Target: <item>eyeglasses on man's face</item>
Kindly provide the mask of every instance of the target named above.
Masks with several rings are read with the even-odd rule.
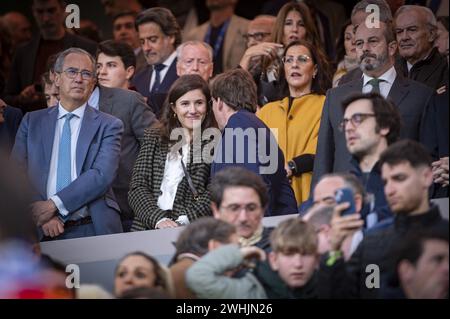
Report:
[[[261,208],[261,206],[255,203],[251,203],[246,205],[232,204],[229,205],[224,207],[222,205],[221,209],[223,209],[223,210],[233,214],[237,214],[241,212],[243,210],[245,210],[246,213],[250,213],[251,214],[257,212],[259,212]]]
[[[307,64],[310,59],[312,58],[307,55],[301,55],[296,57],[292,56],[286,56],[282,58],[283,63],[287,65],[291,65],[295,62],[302,65]]]
[[[69,68],[63,71],[66,75],[67,77],[71,79],[75,79],[79,73],[80,75],[81,73],[81,78],[84,80],[90,80],[94,77],[94,73],[90,71],[86,70],[83,70],[79,71],[78,69],[74,68]]]
[[[271,33],[265,32],[256,32],[252,34],[250,33],[244,34],[243,36],[248,42],[250,39],[254,39],[256,41],[263,41],[267,36],[271,35]]]
[[[357,127],[363,123],[367,118],[376,116],[372,113],[355,113],[349,118],[343,118],[339,125],[339,128],[342,132],[345,131],[345,128],[348,123],[351,122],[354,127]]]

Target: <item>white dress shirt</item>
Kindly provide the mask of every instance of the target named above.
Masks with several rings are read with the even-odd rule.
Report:
[[[65,207],[63,203],[56,193],[57,170],[60,138],[62,134],[63,127],[66,120],[65,115],[69,112],[62,107],[61,103],[58,104],[58,114],[54,138],[48,178],[47,183],[47,198],[51,199],[55,204],[61,215],[66,216],[70,213]],[[71,136],[71,181],[73,181],[77,178],[76,159],[76,151],[81,125],[87,105],[85,104],[70,113],[76,115],[70,120]],[[79,219],[88,215],[87,210],[84,208],[72,214],[69,219],[74,220]]]
[[[380,94],[386,99],[388,95],[396,78],[397,74],[395,69],[393,65],[392,67],[378,78],[383,80],[385,80],[379,83],[380,89]],[[372,90],[372,85],[368,83],[369,81],[373,79],[373,77],[371,77],[365,74],[363,74],[363,86],[362,93],[370,93]]]
[[[177,52],[176,50],[161,64],[164,64],[166,67],[162,70],[160,72],[160,84],[163,82],[166,75],[167,74],[170,67],[177,56]],[[156,71],[152,72],[152,73],[149,90],[151,93],[151,90],[153,87],[155,80],[156,75]]]
[[[100,95],[98,86],[97,85],[91,94],[88,100],[88,105],[98,110],[99,108],[99,99]]]
[[[163,178],[160,189],[162,194],[158,198],[158,207],[163,210],[172,210],[178,186],[181,181],[185,175],[182,167],[181,160],[181,156],[179,153],[173,154],[168,152],[166,159]],[[186,165],[188,157],[189,151],[189,144],[182,145],[183,161]],[[182,224],[188,224],[189,221],[186,215],[182,215],[176,220]],[[156,225],[165,220],[168,220],[168,218],[162,218]]]

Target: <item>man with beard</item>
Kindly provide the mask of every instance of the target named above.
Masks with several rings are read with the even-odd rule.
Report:
[[[184,41],[188,41],[192,40],[203,41],[211,45],[214,50],[214,74],[216,75],[228,70],[233,69],[237,67],[247,47],[244,36],[247,32],[249,20],[234,15],[235,6],[238,0],[206,0],[206,4],[211,13],[209,21],[194,29],[185,37]]]
[[[394,63],[397,46],[393,29],[390,23],[379,22],[379,27],[369,27],[364,23],[359,25],[356,31],[355,38],[356,51],[363,77],[328,91],[323,111],[319,133],[317,151],[315,161],[312,188],[323,174],[334,172],[344,172],[349,170],[351,157],[346,147],[346,140],[344,134],[338,129],[343,117],[343,112],[340,106],[349,95],[358,91],[364,93],[375,92],[390,100],[399,111],[403,124],[400,133],[400,138],[408,138],[418,141],[425,141],[427,129],[433,121],[432,114],[429,110],[430,101],[433,93],[431,89],[419,83],[403,77],[397,73],[394,67]]]
[[[135,24],[138,30],[140,42],[148,65],[140,72],[135,75],[132,80],[132,85],[136,87],[137,91],[147,98],[147,102],[152,108],[155,114],[159,116],[168,91],[178,77],[176,72],[177,56],[176,49],[181,43],[181,33],[179,25],[170,10],[159,7],[155,7],[142,12],[137,16]]]

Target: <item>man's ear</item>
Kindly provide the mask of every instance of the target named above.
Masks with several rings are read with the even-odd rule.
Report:
[[[414,265],[412,265],[409,261],[405,260],[404,260],[399,263],[397,270],[398,276],[400,280],[400,284],[406,284],[410,282],[413,279],[414,275]]]
[[[129,66],[126,70],[126,79],[129,80],[130,80],[135,73],[135,67],[133,66]]]
[[[61,79],[61,73],[55,72],[54,73],[54,82],[55,86],[59,88],[60,87]]]
[[[359,194],[355,194],[354,198],[355,202],[355,207],[357,212],[361,212],[364,202],[364,201],[363,197]]]
[[[220,213],[219,209],[216,204],[217,203],[211,202],[210,206],[213,213],[214,218],[219,219],[220,219]]]
[[[398,53],[397,52],[398,45],[397,41],[393,40],[395,41],[393,41],[388,44],[388,48],[389,56],[393,57],[394,56]]]
[[[428,167],[424,167],[422,170],[423,178],[426,188],[430,187],[433,183],[433,174],[431,168]]]
[[[278,265],[277,260],[278,260],[276,252],[271,251],[268,255],[268,260],[271,267],[273,271],[278,271]]]
[[[389,128],[382,128],[379,130],[379,134],[384,137],[385,137],[389,134],[390,130]]]

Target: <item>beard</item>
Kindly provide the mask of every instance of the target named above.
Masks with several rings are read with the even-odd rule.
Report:
[[[388,53],[386,50],[382,55],[378,55],[369,53],[364,53],[361,57],[359,63],[360,68],[363,72],[366,71],[373,71],[378,69],[385,65],[388,59]],[[364,61],[368,58],[370,58],[374,61]]]

